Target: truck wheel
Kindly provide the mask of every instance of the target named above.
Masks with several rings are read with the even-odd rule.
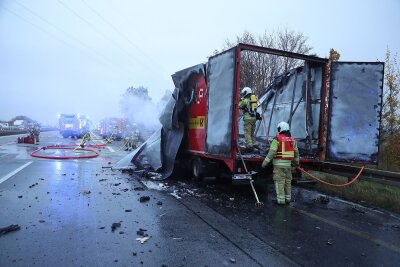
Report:
[[[196,157],[192,159],[191,164],[192,176],[197,180],[202,180],[204,173],[203,163],[201,159],[197,157]]]

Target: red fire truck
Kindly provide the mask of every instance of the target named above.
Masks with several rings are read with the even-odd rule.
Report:
[[[112,118],[106,118],[100,121],[100,135],[104,138],[110,138],[110,137],[116,140],[120,140],[124,137],[125,133],[126,124],[124,119],[120,118],[110,117]]]

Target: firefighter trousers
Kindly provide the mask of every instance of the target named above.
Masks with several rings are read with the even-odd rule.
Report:
[[[255,144],[255,137],[256,119],[250,118],[251,119],[244,120],[244,132],[246,144],[247,149],[248,148],[252,148]]]
[[[278,204],[282,204],[289,203],[291,200],[291,186],[292,176],[291,167],[287,167],[275,166],[273,168],[273,178],[275,186],[277,201]]]

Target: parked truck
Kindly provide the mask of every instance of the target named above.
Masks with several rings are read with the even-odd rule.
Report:
[[[72,137],[76,137],[78,136],[79,124],[78,116],[75,114],[59,114],[58,125],[60,134],[65,138]]]

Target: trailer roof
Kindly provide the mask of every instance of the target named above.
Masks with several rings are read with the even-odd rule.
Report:
[[[327,63],[329,60],[325,58],[322,58],[314,56],[307,55],[291,52],[276,49],[248,44],[240,43],[236,46],[241,50],[246,50],[258,52],[271,54],[279,56],[283,56],[293,58],[310,61],[315,62],[323,63]]]

